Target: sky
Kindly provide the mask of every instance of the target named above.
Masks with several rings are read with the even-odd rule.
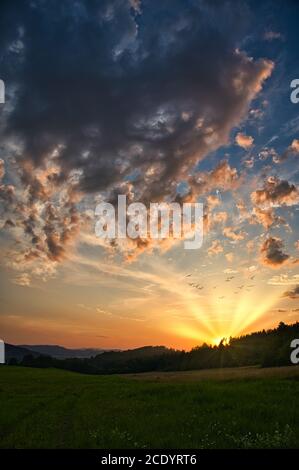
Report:
[[[298,211],[299,105],[291,102],[291,81],[299,77],[298,23],[299,5],[294,1],[138,0],[44,1],[13,2],[2,0],[0,6],[0,78],[5,84],[5,102],[0,109],[0,337],[12,344],[58,344],[70,347],[129,348],[152,345],[189,349],[204,342],[216,344],[222,339],[276,326],[281,321],[292,323],[299,320],[299,258]],[[185,250],[183,239],[154,240],[150,236],[134,239],[103,240],[95,236],[95,207],[102,200],[116,205],[117,195],[126,195],[128,202],[142,202],[148,207],[151,202],[203,203],[204,207],[204,234],[202,248],[195,250]]]

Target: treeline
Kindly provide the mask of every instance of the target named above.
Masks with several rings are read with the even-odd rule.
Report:
[[[239,337],[221,341],[219,345],[215,346],[204,344],[195,348],[188,352],[169,349],[162,346],[141,348],[125,351],[106,352],[88,359],[69,359],[61,360],[43,355],[36,357],[27,354],[19,363],[16,359],[10,359],[9,365],[19,364],[25,366],[45,368],[52,367],[84,373],[95,374],[134,373],[152,371],[173,371],[259,365],[263,367],[291,365],[290,358],[291,349],[290,344],[292,340],[299,337],[299,323],[288,325],[281,322],[276,329],[264,330]]]

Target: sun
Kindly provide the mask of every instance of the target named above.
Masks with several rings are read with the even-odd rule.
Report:
[[[218,346],[222,342],[223,345],[228,345],[229,343],[229,337],[226,337],[224,334],[223,336],[215,338],[212,340],[212,344]]]

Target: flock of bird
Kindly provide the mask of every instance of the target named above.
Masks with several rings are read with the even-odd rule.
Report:
[[[247,285],[243,284],[242,285],[235,287],[239,290],[234,292],[235,295],[237,295],[244,289],[246,289],[246,291],[250,291],[254,286],[255,288],[255,284],[251,284]],[[196,282],[188,282],[189,286],[198,290],[203,290],[204,286]],[[225,282],[231,282],[234,278],[235,280],[235,276],[228,276],[225,280]],[[222,300],[227,297],[222,295],[217,298],[220,300]],[[193,275],[190,273],[186,275],[185,274],[185,278],[189,278]],[[250,276],[250,280],[253,280],[255,277],[255,275],[251,275],[253,276]],[[218,285],[214,286],[213,285],[213,289],[217,289]]]

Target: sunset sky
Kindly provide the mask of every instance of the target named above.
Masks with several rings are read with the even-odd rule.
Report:
[[[42,1],[13,2],[2,0],[0,6],[0,78],[5,82],[6,102],[0,106],[0,337],[12,344],[58,344],[71,347],[126,348],[157,344],[188,349],[204,342],[217,343],[220,339],[299,320],[299,238],[298,231],[299,197],[299,105],[290,101],[290,82],[299,77],[298,23],[299,5],[294,1],[114,0],[88,1]],[[119,240],[109,243],[96,237],[94,210],[100,200],[115,203],[118,194],[126,194],[128,201],[148,203],[160,201],[200,202],[204,204],[204,244],[199,250],[186,250],[182,240]]]

